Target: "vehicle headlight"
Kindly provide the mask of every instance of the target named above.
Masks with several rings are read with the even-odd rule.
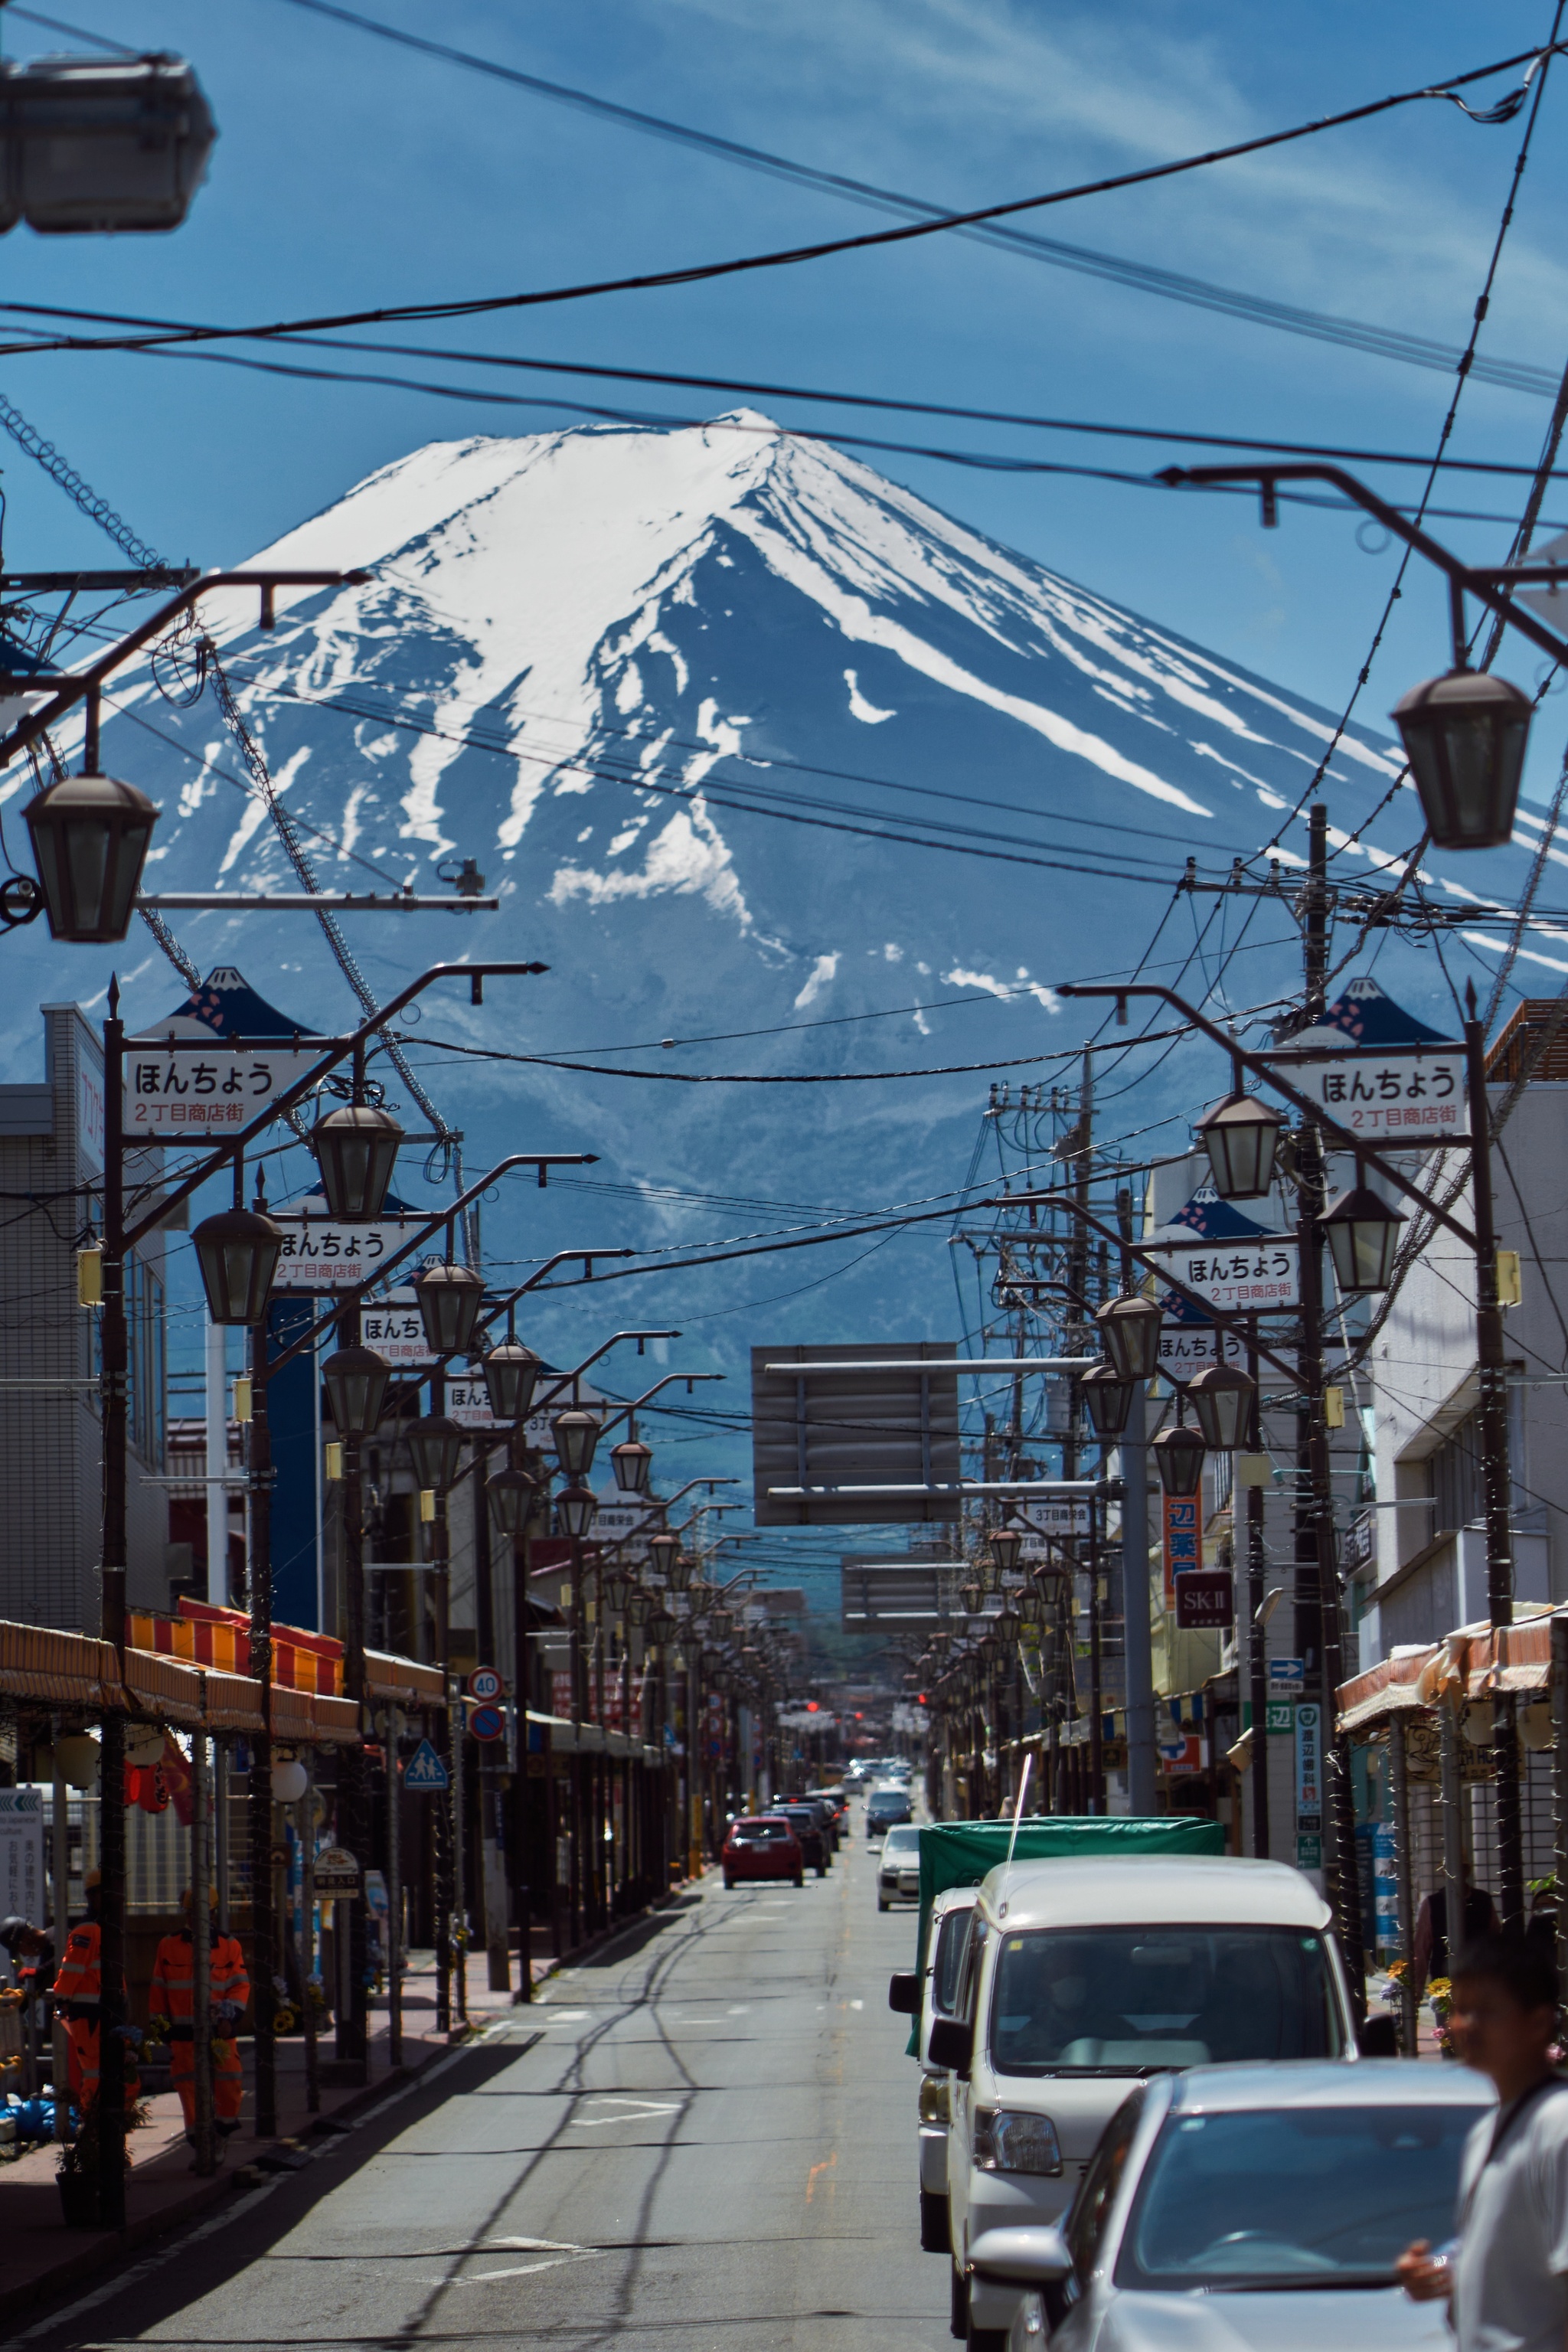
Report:
[[[973,2158],[978,2169],[1055,2177],[1062,2172],[1062,2160],[1055,2126],[1049,2117],[1026,2111],[981,2108],[974,2111]]]
[[[946,2076],[927,2075],[922,2077],[919,2095],[919,2117],[921,2124],[946,2126],[950,2123],[950,2090]]]

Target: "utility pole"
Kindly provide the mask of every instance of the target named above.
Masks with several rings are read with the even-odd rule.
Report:
[[[1297,1129],[1298,1234],[1300,1286],[1296,1509],[1297,1633],[1308,1688],[1319,1687],[1324,1808],[1321,1819],[1325,1880],[1358,2018],[1364,2012],[1364,1966],[1349,1747],[1336,1729],[1338,1687],[1343,1678],[1340,1600],[1324,1384],[1321,1214],[1325,1205],[1325,1172],[1321,1134],[1315,1118],[1303,1114]],[[1316,803],[1310,813],[1308,880],[1302,895],[1306,1026],[1321,1019],[1325,1009],[1329,927],[1326,807]]]
[[[1510,1522],[1511,1493],[1503,1328],[1498,1291],[1496,1239],[1489,1160],[1490,1119],[1483,1027],[1477,1015],[1474,982],[1468,984],[1464,1030],[1471,1142],[1472,1220],[1475,1237],[1477,1297],[1478,1404],[1487,1532],[1489,1613],[1494,1630],[1512,1623],[1514,1582]],[[1499,1687],[1494,1691],[1492,1737],[1500,1908],[1504,1933],[1521,1934],[1524,1927],[1520,1777],[1513,1695]]]
[[[124,1035],[118,980],[111,976],[104,1031],[105,1104],[100,1406],[103,1457],[100,1636],[113,1646],[123,1679],[127,1622],[127,1530],[126,1526],[128,1328],[125,1305],[124,1163],[122,1128],[122,1062]],[[102,2227],[117,2231],[125,2227],[124,2113],[125,2045],[118,2031],[127,2021],[125,1988],[126,1823],[124,1795],[124,1716],[109,1709],[100,1721],[99,2219]],[[66,1883],[58,1845],[54,1863],[59,1885]]]
[[[1252,1851],[1254,1858],[1268,1859],[1270,1852],[1268,1727],[1267,1633],[1262,1615],[1265,1594],[1264,1489],[1250,1484],[1246,1490],[1247,1596],[1249,1681],[1253,1720],[1251,1758]],[[1256,1452],[1261,1445],[1261,1415],[1258,1396],[1259,1364],[1257,1349],[1257,1318],[1248,1318],[1247,1371],[1254,1391],[1250,1441]]]
[[[1123,1639],[1130,1811],[1133,1816],[1151,1816],[1155,1809],[1156,1761],[1152,1646],[1149,1613],[1149,1559],[1144,1382],[1136,1381],[1121,1444],[1122,1465],[1122,1533]],[[1121,1288],[1128,1295],[1133,1289],[1132,1232],[1132,1194],[1123,1188],[1117,1194],[1118,1219],[1122,1243]]]

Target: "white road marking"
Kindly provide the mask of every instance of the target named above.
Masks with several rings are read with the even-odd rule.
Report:
[[[574,2127],[592,2128],[619,2121],[641,2121],[652,2116],[679,2112],[682,2101],[661,2102],[618,2095],[589,2095],[599,2103],[636,2112],[622,2113],[594,2117],[574,2117],[570,2120]]]

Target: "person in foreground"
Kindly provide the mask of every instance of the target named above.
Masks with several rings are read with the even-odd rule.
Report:
[[[1443,2250],[1418,2240],[1399,2258],[1395,2271],[1408,2295],[1420,2302],[1448,2298],[1458,2352],[1563,2352],[1568,2343],[1568,2082],[1554,2071],[1550,2055],[1557,2033],[1559,1991],[1555,1969],[1539,1944],[1489,1936],[1464,1949],[1454,1969],[1451,2028],[1459,2060],[1490,2079],[1498,2091],[1499,2109],[1474,2127],[1460,2170],[1457,2239]]]

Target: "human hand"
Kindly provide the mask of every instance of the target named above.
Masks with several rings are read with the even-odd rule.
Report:
[[[1398,2257],[1394,2265],[1395,2276],[1412,2301],[1426,2302],[1446,2300],[1452,2292],[1452,2273],[1447,2254],[1433,2252],[1429,2241],[1418,2240]]]

